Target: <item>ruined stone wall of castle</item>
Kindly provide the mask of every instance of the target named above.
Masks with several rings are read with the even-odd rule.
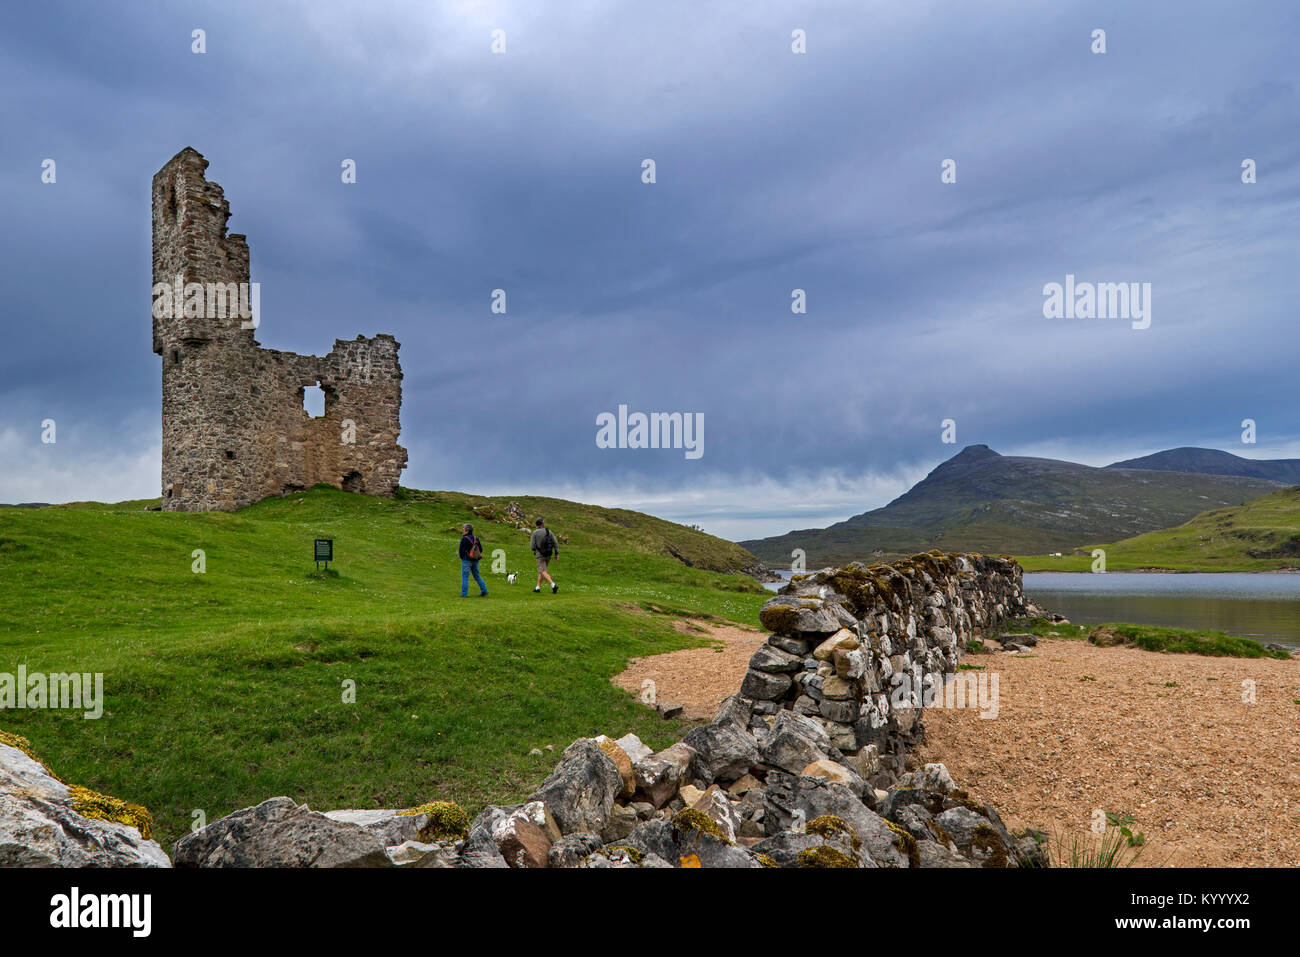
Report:
[[[328,356],[303,355],[260,348],[250,324],[237,316],[184,318],[154,318],[152,349],[162,357],[162,497],[165,511],[233,510],[268,496],[301,490],[320,483],[368,494],[393,495],[408,453],[399,443],[402,375],[398,358],[399,343],[390,334],[336,341]],[[207,160],[188,147],[167,163],[153,179],[153,283],[243,283],[250,282],[249,253],[244,235],[226,233],[230,209],[220,186],[204,179]],[[303,409],[304,386],[320,386],[325,396],[324,416],[313,417]]]

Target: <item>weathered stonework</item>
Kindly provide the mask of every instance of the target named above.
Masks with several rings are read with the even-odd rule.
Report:
[[[153,351],[162,357],[162,508],[179,511],[232,510],[270,496],[304,489],[320,483],[368,494],[393,495],[407,460],[407,451],[398,444],[402,373],[397,356],[399,344],[391,334],[337,341],[327,357],[303,355],[261,348],[241,318],[182,317],[178,308],[177,317],[153,319]],[[153,283],[167,283],[244,283],[250,282],[249,253],[245,235],[226,233],[230,211],[220,186],[205,180],[206,159],[187,146],[153,176]],[[306,386],[320,386],[325,396],[324,415],[314,418],[302,408]]]

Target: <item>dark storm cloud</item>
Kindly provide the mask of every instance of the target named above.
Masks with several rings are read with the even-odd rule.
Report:
[[[739,537],[822,523],[883,503],[955,450],[939,443],[940,420],[956,419],[959,444],[985,442],[1004,452],[1049,453],[1097,463],[1181,444],[1214,445],[1253,455],[1296,453],[1300,422],[1293,398],[1296,215],[1300,200],[1295,6],[1280,2],[1213,8],[1172,3],[1128,4],[731,4],[337,4],[49,5],[15,11],[0,42],[5,126],[0,175],[9,246],[0,280],[7,348],[0,356],[0,499],[157,495],[158,365],[149,345],[149,178],[183,145],[203,152],[232,205],[231,231],[247,233],[263,299],[262,344],[322,355],[335,339],[392,331],[403,344],[406,485],[491,491],[546,491],[645,508]],[[1125,320],[1045,320],[1042,287],[1069,273],[1087,281],[1153,283],[1152,328],[1133,331]],[[705,456],[596,448],[596,415],[630,410],[704,413]],[[1260,421],[1260,449],[1234,447],[1243,417]],[[59,444],[41,446],[39,423],[58,420]],[[790,30],[808,30],[808,54],[790,54]],[[58,161],[58,184],[39,183],[43,158]],[[808,315],[790,314],[793,288],[807,290]],[[489,313],[493,288],[508,293],[508,315]],[[1090,32],[1106,28],[1108,53],[1089,53]],[[1244,157],[1259,163],[1258,184],[1239,182]],[[358,183],[339,183],[343,158],[358,161]],[[207,30],[207,54],[190,53],[192,29]],[[939,183],[944,158],[957,160],[957,184]],[[488,52],[494,28],[506,30],[507,54]],[[656,159],[658,183],[640,183],[645,157]]]

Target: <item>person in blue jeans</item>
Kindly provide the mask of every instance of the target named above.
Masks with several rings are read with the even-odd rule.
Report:
[[[463,532],[459,547],[459,555],[462,565],[461,597],[468,597],[468,583],[471,573],[480,588],[480,597],[485,597],[489,594],[487,588],[479,573],[479,564],[482,554],[482,541],[473,534],[473,526],[467,523],[462,526]]]

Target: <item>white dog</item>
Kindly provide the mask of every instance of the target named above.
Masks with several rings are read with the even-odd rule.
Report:
[[[514,584],[518,573],[513,572],[507,573],[507,582],[510,584]]]

